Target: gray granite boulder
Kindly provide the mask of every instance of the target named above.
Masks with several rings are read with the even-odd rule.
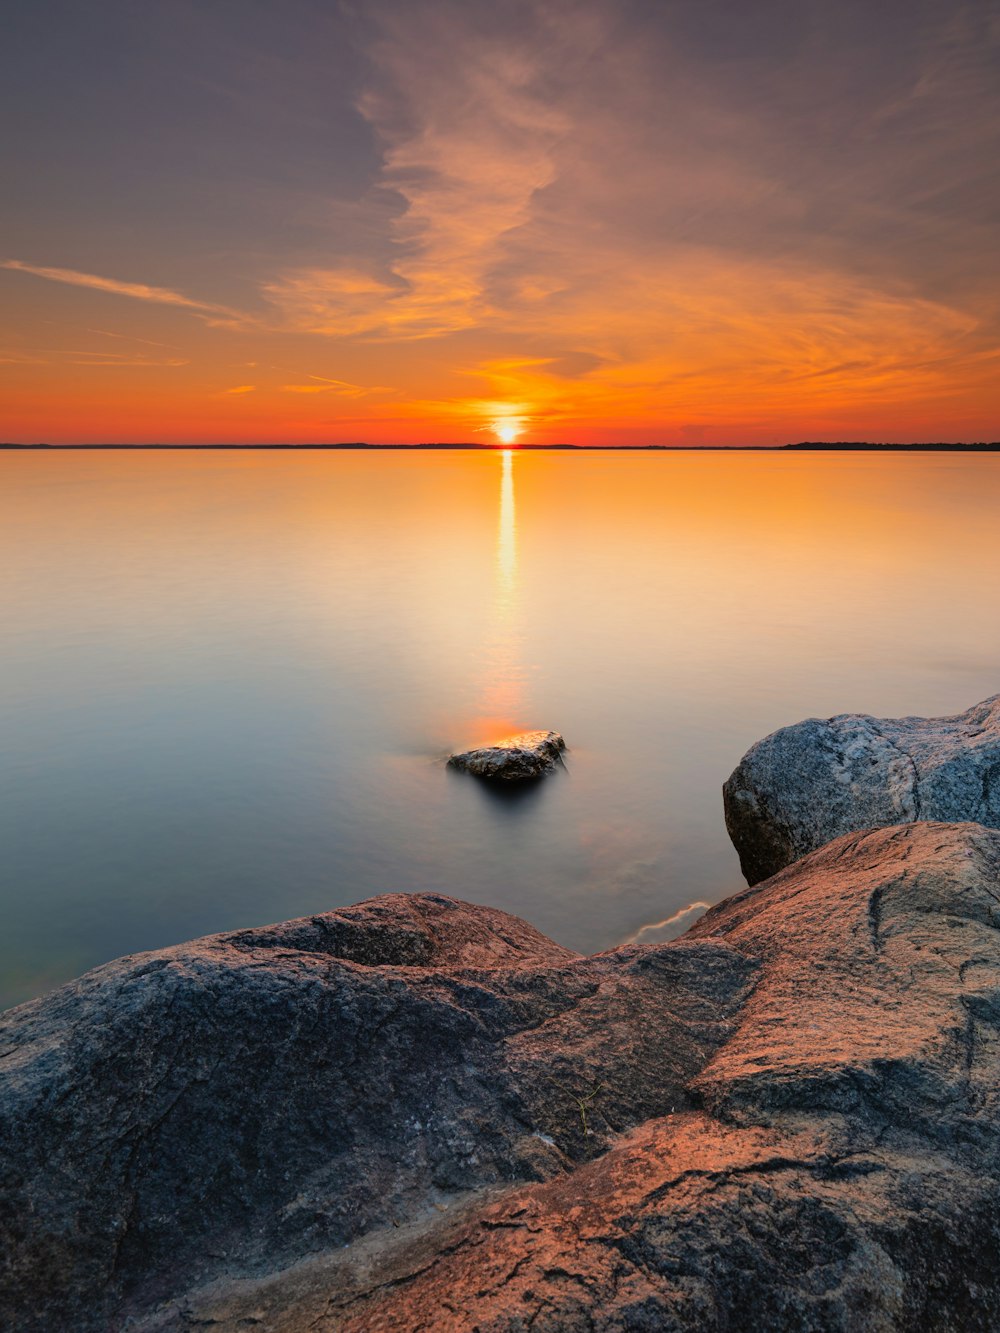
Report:
[[[620,1129],[690,1103],[685,1086],[726,1036],[753,967],[723,944],[696,944],[656,955],[640,950],[582,959],[513,916],[435,895],[392,895],[321,916],[216,937],[107,964],[45,998],[0,1016],[0,1328],[21,1330],[106,1329],[218,1274],[267,1272],[401,1223],[475,1189],[556,1175],[602,1151]]]
[[[580,958],[503,913],[434,895],[390,896],[310,919],[223,935],[109,964],[0,1021],[0,1326],[14,1330],[197,1329],[340,1333],[560,1330],[995,1330],[1000,1316],[1000,834],[975,825],[914,824],[844,837],[708,912],[682,940]]]
[[[748,883],[754,884],[846,832],[922,820],[977,822],[990,827],[1000,827],[1000,694],[954,717],[883,719],[854,714],[807,720],[777,731],[752,746],[723,787],[726,824]]]
[[[450,766],[488,780],[507,782],[529,781],[537,779],[553,771],[562,764],[562,754],[566,748],[564,738],[556,732],[539,730],[516,734],[491,745],[451,755],[448,762]]]

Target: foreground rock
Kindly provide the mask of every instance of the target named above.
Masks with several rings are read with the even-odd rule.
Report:
[[[5,1017],[1,1029],[0,1325],[20,1330],[160,1329],[385,1330],[785,1330],[996,1329],[1000,1309],[1000,834],[970,825],[915,824],[845,837],[707,913],[682,940],[579,958],[508,915],[433,895],[383,898],[330,914],[121,960]]]
[[[970,821],[1000,828],[1000,698],[999,694],[955,717],[884,719],[846,713],[826,720],[810,719],[775,732],[750,748],[723,788],[726,823],[748,883],[756,883],[846,832],[919,820]]]
[[[555,770],[563,762],[561,757],[566,748],[564,738],[556,732],[539,730],[521,733],[504,739],[493,745],[455,754],[450,757],[448,765],[486,779],[501,781],[528,781],[537,779]]]

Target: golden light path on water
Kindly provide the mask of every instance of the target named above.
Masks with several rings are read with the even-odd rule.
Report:
[[[492,616],[484,658],[484,685],[479,725],[484,731],[483,740],[497,739],[502,734],[526,728],[530,724],[519,715],[523,704],[524,667],[521,652],[523,634],[520,618],[516,512],[514,478],[514,452],[509,448],[500,451],[501,472],[495,558]]]
[[[498,602],[509,603],[514,593],[517,557],[516,544],[516,520],[513,473],[513,450],[504,449],[501,456],[502,468],[497,548]]]

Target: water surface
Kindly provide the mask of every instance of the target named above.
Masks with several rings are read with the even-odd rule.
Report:
[[[27,999],[105,959],[213,932],[327,909],[385,891],[433,889],[506,908],[580,951],[608,947],[696,902],[718,900],[743,883],[723,826],[720,786],[747,746],[773,728],[812,714],[949,714],[1000,690],[999,456],[866,454],[62,453],[0,456],[0,902],[0,1005]],[[447,753],[519,728],[560,729],[570,745],[566,771],[521,798],[503,800],[443,765]]]

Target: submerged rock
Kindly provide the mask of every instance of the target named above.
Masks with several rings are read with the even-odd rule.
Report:
[[[846,832],[922,820],[969,821],[1000,828],[1000,694],[954,717],[882,719],[848,713],[825,720],[810,719],[779,730],[752,746],[723,787],[726,824],[748,883],[754,884]]]
[[[556,732],[539,730],[521,733],[504,739],[492,745],[451,755],[449,765],[486,779],[505,781],[522,781],[536,779],[556,769],[562,762],[561,756],[566,747],[562,736]]]
[[[178,1329],[383,1330],[721,1330],[994,1329],[1000,1312],[1000,834],[973,825],[916,824],[843,837],[767,882],[712,909],[681,940],[580,958],[507,914],[434,895],[390,896],[332,913],[119,960],[0,1019],[0,1324],[18,1330]]]

